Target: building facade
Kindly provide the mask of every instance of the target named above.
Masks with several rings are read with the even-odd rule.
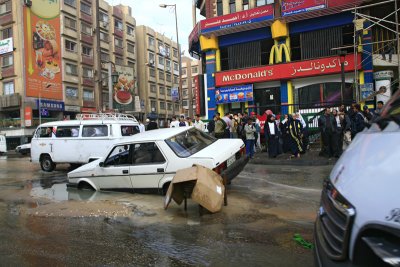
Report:
[[[192,117],[196,114],[200,114],[198,107],[202,103],[198,100],[199,98],[198,96],[199,92],[198,79],[201,79],[202,71],[200,61],[189,57],[182,57],[182,98],[183,114],[187,117]],[[190,110],[190,105],[192,107]]]
[[[382,25],[373,23],[372,17],[382,18],[394,11],[394,3],[384,4],[378,8],[367,6],[371,3],[375,4],[380,1],[335,0],[305,1],[284,0],[280,1],[266,0],[198,0],[195,4],[205,18],[198,22],[189,37],[189,49],[191,53],[203,59],[203,68],[206,74],[205,87],[209,119],[216,113],[254,111],[259,114],[263,114],[265,110],[270,109],[275,113],[285,114],[304,109],[310,109],[323,106],[336,106],[342,103],[349,104],[353,101],[365,102],[372,107],[376,104],[370,96],[378,89],[374,83],[374,73],[382,70],[386,71],[386,85],[392,90],[398,87],[393,83],[393,77],[398,77],[397,66],[397,55],[393,55],[393,61],[382,60],[381,53],[387,49],[389,40],[395,37],[394,24]],[[361,18],[361,31],[355,26],[360,23]],[[394,14],[388,20],[394,21]]]
[[[109,76],[108,65],[112,64],[118,72],[118,66],[129,67],[130,77],[136,81],[136,20],[132,17],[130,7],[120,5],[111,7],[106,1],[79,0],[45,1],[33,0],[31,6],[25,6],[22,1],[1,0],[0,5],[0,30],[1,34],[0,49],[2,66],[0,88],[0,110],[1,132],[7,135],[7,141],[11,149],[20,143],[28,142],[37,124],[48,121],[74,118],[77,113],[89,113],[109,110],[109,92],[115,94],[116,88],[109,88],[108,81]],[[133,96],[137,94],[136,82],[132,81],[129,88],[131,95],[132,106],[123,111],[133,111]],[[11,48],[6,48],[11,43]]]
[[[178,48],[177,43],[161,34],[156,32],[151,28],[140,24],[137,28],[138,68],[138,85],[143,113],[143,117],[153,117],[158,118],[161,126],[166,125],[168,118],[181,113],[181,103],[179,100],[179,69]]]

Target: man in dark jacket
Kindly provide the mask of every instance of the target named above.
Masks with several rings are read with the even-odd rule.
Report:
[[[322,150],[321,151],[320,156],[325,156],[330,158],[337,154],[337,147],[334,147],[333,133],[337,132],[337,124],[335,119],[331,113],[331,112],[330,108],[326,108],[324,114],[319,117],[318,121],[318,125],[319,129],[321,132],[322,146]]]
[[[353,140],[357,133],[362,132],[366,125],[366,119],[362,113],[361,112],[361,108],[359,104],[355,104],[354,107],[354,112],[355,114],[352,121],[352,125],[351,129],[352,133],[352,138]]]
[[[150,119],[150,121],[147,126],[147,130],[151,130],[158,129],[158,125],[156,121],[154,120],[156,119]]]
[[[214,136],[215,124],[215,115],[214,115],[212,120],[209,121],[207,127],[208,133],[213,136]]]

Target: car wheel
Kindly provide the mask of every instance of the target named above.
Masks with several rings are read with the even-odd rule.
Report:
[[[81,182],[80,184],[79,182],[78,189],[85,190],[95,191],[95,190],[89,183],[85,182]]]
[[[47,172],[51,172],[55,169],[56,165],[52,160],[50,156],[48,155],[43,155],[40,161],[41,168],[42,170]]]
[[[170,185],[170,183],[166,183],[166,185],[165,183],[162,189],[162,195],[164,195],[165,196],[167,192]]]

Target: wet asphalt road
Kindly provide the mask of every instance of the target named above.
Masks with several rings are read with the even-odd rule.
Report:
[[[66,188],[66,176],[69,165],[59,165],[54,173],[43,173],[38,166],[29,162],[29,158],[2,158],[0,162],[0,266],[313,266],[313,258],[312,251],[304,248],[293,241],[293,234],[299,233],[308,241],[312,240],[312,229],[318,204],[322,181],[329,173],[332,166],[305,167],[248,165],[228,189],[228,204],[220,213],[199,215],[198,205],[188,200],[188,212],[184,211],[182,207],[172,202],[168,210],[163,210],[163,196],[152,195],[100,192],[91,192]]]

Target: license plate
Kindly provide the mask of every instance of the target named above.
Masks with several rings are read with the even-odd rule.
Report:
[[[235,155],[233,156],[229,158],[228,157],[227,163],[227,167],[228,167],[235,162],[235,159],[236,161]]]

